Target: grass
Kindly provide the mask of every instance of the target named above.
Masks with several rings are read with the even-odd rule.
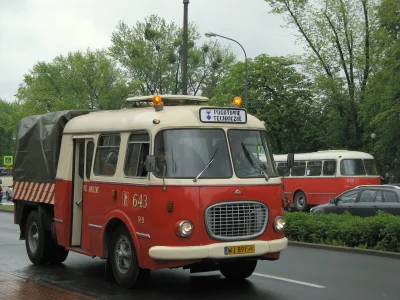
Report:
[[[14,210],[14,206],[10,205],[0,205],[0,209],[3,210],[15,211]]]

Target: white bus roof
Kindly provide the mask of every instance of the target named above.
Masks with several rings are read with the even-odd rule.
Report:
[[[182,106],[166,106],[160,111],[155,111],[154,107],[146,107],[118,110],[92,112],[88,114],[76,117],[69,121],[66,125],[64,130],[64,134],[107,132],[117,132],[137,130],[147,130],[154,132],[166,128],[202,127],[215,128],[242,128],[250,129],[265,130],[265,126],[260,120],[247,113],[247,120],[246,124],[225,123],[205,123],[200,121],[200,108],[207,108],[216,109],[219,107],[197,106],[184,105]],[[160,124],[152,124],[155,119],[159,120]]]
[[[340,150],[325,150],[327,151],[322,151],[306,153],[294,153],[294,160],[316,160],[341,159],[373,159],[373,156],[367,153],[363,152],[356,151]],[[274,160],[277,162],[282,162],[282,161],[286,162],[287,158],[287,154],[279,154],[274,156]]]

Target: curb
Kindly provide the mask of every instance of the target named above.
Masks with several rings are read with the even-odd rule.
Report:
[[[374,256],[392,258],[396,259],[400,259],[400,253],[396,252],[381,251],[369,249],[357,248],[346,247],[321,244],[314,244],[310,243],[293,241],[289,241],[288,244],[294,246],[307,248],[311,248],[324,250],[328,250],[342,252],[361,254]]]
[[[14,210],[10,211],[10,210],[1,209],[0,207],[0,212],[14,213]]]

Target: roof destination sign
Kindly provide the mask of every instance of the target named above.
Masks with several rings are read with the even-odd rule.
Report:
[[[247,114],[246,110],[239,108],[200,108],[200,121],[204,123],[247,123]]]

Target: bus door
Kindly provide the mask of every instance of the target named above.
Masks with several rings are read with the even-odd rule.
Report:
[[[87,235],[88,226],[87,221],[88,212],[84,204],[87,197],[87,190],[85,190],[85,186],[90,178],[90,174],[93,157],[94,147],[94,143],[93,138],[74,138],[74,153],[73,170],[72,213],[72,223],[71,240],[70,245],[73,247],[80,247],[85,249],[89,249],[89,245]]]

